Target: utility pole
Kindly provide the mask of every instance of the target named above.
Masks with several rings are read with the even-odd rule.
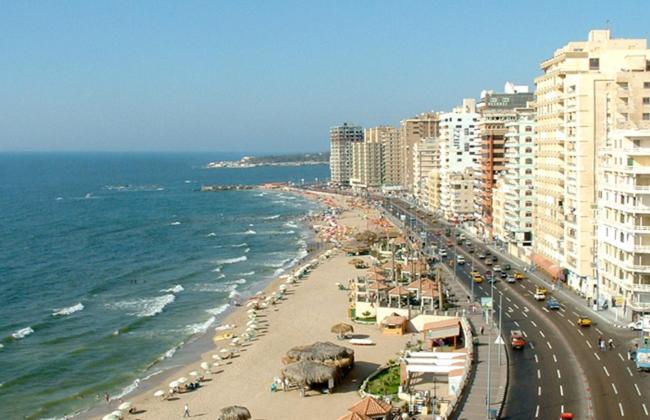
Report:
[[[443,309],[443,297],[441,281],[441,269],[439,264],[437,268],[436,278],[439,297],[439,310],[442,311]]]
[[[490,315],[486,317],[486,321],[488,328],[488,360],[487,381],[487,385],[486,408],[487,412],[486,418],[490,419],[491,394],[490,390],[491,368],[491,350],[492,344],[491,323],[493,303],[494,284],[492,282],[491,286],[490,295],[492,300],[490,306],[486,312]]]
[[[500,295],[499,308],[499,334],[503,341],[502,332],[502,304],[503,294]],[[500,348],[498,350],[498,363],[500,367],[501,365],[501,354],[502,352]]]

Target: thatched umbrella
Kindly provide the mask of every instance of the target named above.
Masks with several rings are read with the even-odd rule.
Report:
[[[285,359],[285,363],[290,363],[300,361],[314,361],[333,365],[339,367],[351,367],[354,362],[354,350],[328,342],[318,342],[311,345],[294,347],[288,351]]]
[[[331,332],[337,334],[339,338],[342,338],[345,334],[350,333],[354,331],[353,326],[350,325],[345,323],[338,323],[331,327]]]
[[[248,409],[244,407],[240,406],[230,406],[221,409],[220,412],[219,420],[248,420],[252,418],[250,413]]]
[[[373,231],[368,230],[355,234],[355,238],[357,241],[365,243],[369,245],[377,241],[377,233]]]
[[[290,364],[282,370],[282,377],[287,379],[291,382],[300,386],[307,386],[312,384],[329,383],[329,381],[334,381],[337,377],[337,370],[335,367],[326,365],[312,361],[301,361],[299,362]]]

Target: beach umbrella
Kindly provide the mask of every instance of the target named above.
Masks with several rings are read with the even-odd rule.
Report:
[[[197,377],[201,375],[197,372],[197,371],[193,371],[189,373],[190,376]]]
[[[250,300],[252,301],[247,302],[246,306],[249,307],[253,306],[257,304],[257,301],[253,300]]]
[[[252,309],[250,309],[246,312],[249,314],[255,314],[256,312],[256,310],[251,308]]]
[[[240,406],[231,406],[220,409],[220,413],[219,420],[250,420],[252,417],[248,409],[244,407]]]
[[[331,331],[332,333],[336,333],[339,337],[341,337],[346,334],[354,331],[353,327],[351,325],[344,323],[339,323],[331,327]]]
[[[220,352],[222,355],[226,355],[229,354],[230,351],[227,349],[224,348],[220,350]]]
[[[261,291],[257,291],[255,295],[258,296],[260,296],[264,293]]]
[[[202,362],[200,365],[201,368],[205,370],[209,370],[209,364],[206,362]]]
[[[220,363],[219,362],[215,362],[211,365],[214,367],[219,367],[220,365]]]
[[[163,390],[159,390],[157,391],[153,394],[155,398],[156,397],[162,397],[166,394],[165,393]]]
[[[103,417],[102,420],[121,420],[121,418],[116,416],[115,415],[111,413]]]
[[[169,388],[175,388],[179,386],[179,382],[177,381],[173,381],[169,383]]]
[[[123,419],[124,415],[122,411],[118,410],[116,410],[111,413],[111,415],[112,415],[119,419]]]
[[[179,384],[183,384],[187,382],[188,382],[188,379],[186,377],[182,377],[177,380],[177,381]]]
[[[120,404],[118,408],[120,410],[127,411],[131,409],[132,407],[132,403],[130,402],[125,402],[121,404]]]

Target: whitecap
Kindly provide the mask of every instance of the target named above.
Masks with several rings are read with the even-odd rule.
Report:
[[[226,275],[222,273],[221,275],[220,273],[220,275],[215,278],[217,279],[221,279],[226,277]]]
[[[232,264],[245,261],[248,259],[247,256],[244,255],[244,256],[233,258],[218,260],[215,262],[218,264]]]
[[[249,271],[251,272],[240,273],[239,276],[247,277],[255,275],[255,271]]]
[[[254,227],[254,224],[250,223],[252,224],[247,225],[250,227]]]
[[[236,327],[234,324],[226,324],[214,328],[214,331],[222,331],[232,329]]]
[[[127,315],[134,315],[138,317],[150,317],[162,312],[164,308],[175,300],[175,294],[168,294],[152,298],[142,298],[129,301],[117,302],[109,306],[119,309],[128,311]]]
[[[239,291],[233,290],[229,293],[229,299],[231,299],[238,298],[240,295]]]
[[[243,233],[246,235],[255,235],[256,233],[257,232],[253,230],[249,230]]]
[[[202,323],[198,323],[192,324],[186,326],[185,329],[188,333],[193,334],[205,333],[207,330],[216,320],[215,316],[211,316],[208,320]]]
[[[285,226],[291,228],[298,228],[297,224],[296,224],[293,222],[289,222],[285,223]]]
[[[280,262],[276,263],[272,263],[266,264],[267,267],[276,268],[284,266],[286,264],[292,260],[291,258],[286,258],[288,259],[285,259]]]
[[[56,197],[56,201],[62,201],[63,199],[63,197]]]
[[[263,220],[274,220],[280,218],[280,214],[276,214],[276,215],[265,217],[263,217]]]
[[[160,292],[165,293],[179,293],[183,291],[184,291],[184,289],[182,285],[176,285],[171,288],[167,289],[164,289],[160,290]]]
[[[244,242],[243,243],[232,245],[232,247],[236,247],[236,248],[240,247],[244,247],[248,245],[246,244],[248,243]]]
[[[215,237],[218,235],[214,232],[212,232],[206,235],[208,237]]]
[[[171,222],[170,225],[173,226],[181,225],[181,222],[177,221],[173,221],[175,222]]]
[[[261,192],[263,193],[256,194],[254,195],[259,197],[263,197],[267,194],[265,193]]]
[[[250,248],[246,248],[244,251],[244,253],[246,253],[250,252]]]
[[[219,267],[217,267],[210,271],[215,272],[221,272],[222,268],[220,265]]]
[[[84,309],[84,305],[82,303],[78,303],[74,305],[66,308],[59,309],[55,309],[55,310],[52,315],[53,316],[60,316],[73,314],[73,313],[81,311]]]
[[[185,180],[184,183],[189,184],[193,181],[190,180]]]
[[[229,284],[244,284],[246,283],[246,279],[242,278],[240,278],[240,279],[229,282]]]
[[[228,304],[224,304],[214,308],[208,309],[205,311],[208,313],[215,316],[219,315],[227,310],[229,306]]]
[[[236,289],[237,285],[233,284],[225,286],[223,283],[219,284],[209,283],[202,283],[195,286],[194,290],[198,292],[204,292],[225,293],[229,293]]]
[[[12,332],[12,337],[17,340],[26,337],[31,334],[35,332],[34,331],[31,327],[25,327],[13,333]]]

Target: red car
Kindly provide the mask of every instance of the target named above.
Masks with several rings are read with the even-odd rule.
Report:
[[[522,332],[519,330],[512,330],[511,333],[511,345],[513,349],[522,349],[526,346],[526,341],[524,337]]]

